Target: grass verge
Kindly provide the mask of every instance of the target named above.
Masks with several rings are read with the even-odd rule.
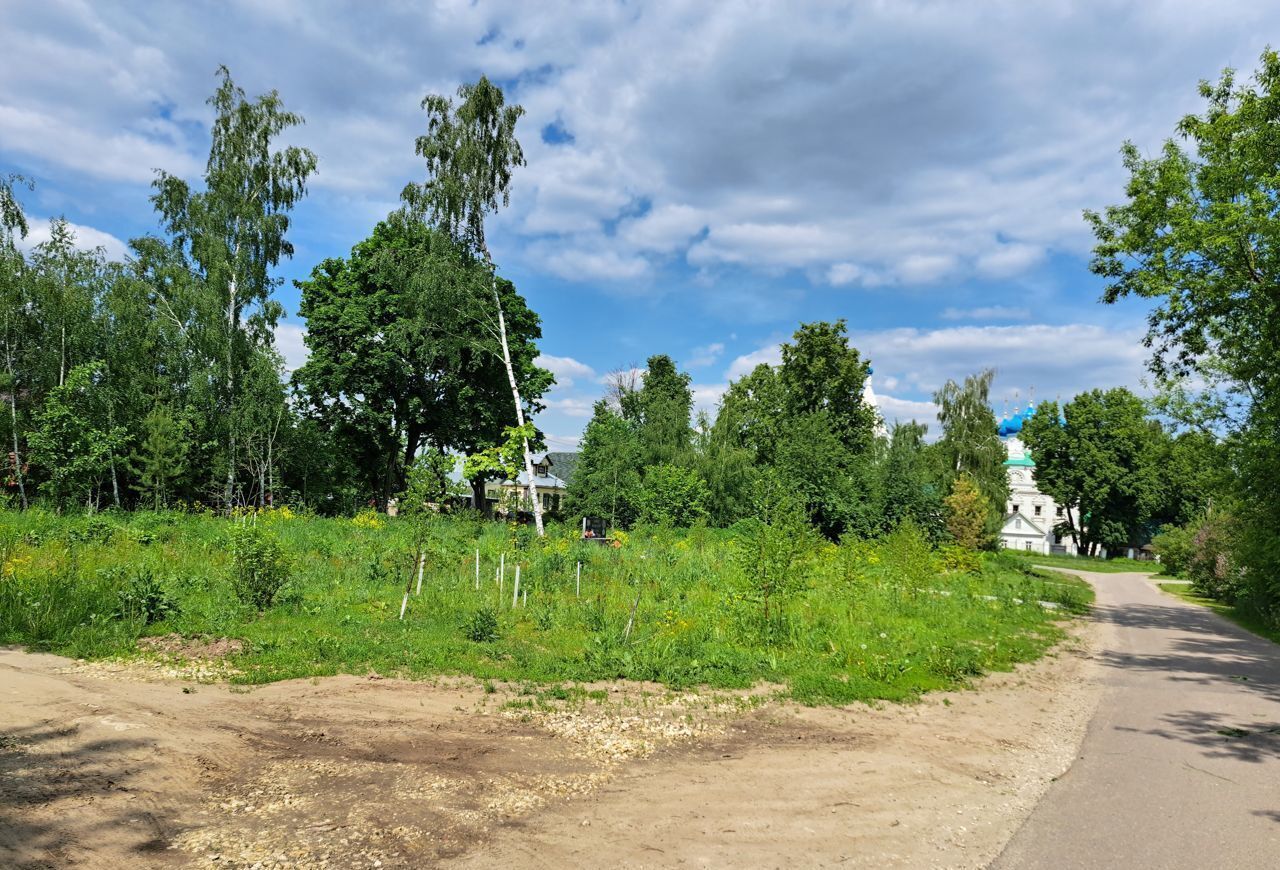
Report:
[[[1034,554],[1027,556],[1019,553],[1019,556],[1034,564],[1104,573],[1162,573],[1163,566],[1156,562],[1135,560],[1126,558],[1104,559],[1086,556],[1074,556],[1062,554]]]
[[[1235,605],[1231,605],[1197,594],[1188,583],[1162,583],[1158,585],[1161,590],[1190,603],[1205,607],[1252,633],[1276,643],[1280,645],[1280,631],[1268,625],[1249,612],[1241,609]]]

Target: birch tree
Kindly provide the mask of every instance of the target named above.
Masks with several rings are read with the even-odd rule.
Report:
[[[485,219],[489,213],[509,204],[509,189],[513,169],[525,165],[523,153],[514,128],[524,109],[518,105],[506,106],[502,89],[482,76],[477,83],[462,86],[458,92],[460,103],[455,107],[452,98],[431,94],[421,102],[428,115],[428,132],[416,140],[416,153],[426,160],[428,178],[423,184],[409,183],[401,194],[409,209],[426,214],[471,254],[481,260],[490,272],[494,321],[489,326],[496,334],[514,403],[517,429],[525,432],[526,416],[507,337],[506,320],[497,285],[496,271],[485,237]],[[541,505],[537,494],[530,443],[527,436],[522,439],[527,488],[539,537],[545,535]]]
[[[0,178],[0,341],[3,345],[5,372],[4,387],[10,414],[12,479],[18,491],[20,503],[23,509],[29,507],[20,442],[17,406],[18,382],[15,358],[21,329],[20,323],[24,309],[23,277],[24,267],[23,257],[16,247],[16,239],[25,238],[28,231],[28,224],[23,210],[13,193],[14,184],[31,184],[19,175],[9,175]]]
[[[240,440],[233,417],[251,353],[271,345],[273,330],[283,309],[270,296],[277,281],[269,273],[282,257],[290,257],[294,251],[286,236],[290,223],[289,213],[305,194],[307,179],[316,171],[316,156],[308,149],[295,146],[274,149],[273,144],[287,129],[305,123],[301,116],[285,110],[276,90],[251,100],[235,85],[226,66],[218,68],[220,84],[208,102],[216,112],[203,192],[193,192],[186,181],[162,171],[157,173],[152,200],[167,231],[175,236],[195,265],[206,290],[206,314],[221,321],[221,365],[218,406],[226,418],[224,504],[229,510],[236,495]]]

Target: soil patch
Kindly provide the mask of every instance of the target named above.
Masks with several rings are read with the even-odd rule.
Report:
[[[986,679],[980,691],[931,696],[917,705],[812,710],[745,695],[673,693],[651,686],[618,685],[555,693],[501,686],[491,693],[469,679],[422,682],[352,677],[291,681],[249,689],[175,679],[151,668],[87,666],[53,656],[0,651],[0,867],[222,867],[645,866],[697,863],[723,865],[981,866],[999,851],[1051,780],[1069,765],[1096,699],[1086,626],[1055,655],[1015,673]],[[206,661],[186,649],[157,648],[162,654]]]

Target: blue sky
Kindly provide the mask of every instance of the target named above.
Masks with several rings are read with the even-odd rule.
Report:
[[[206,156],[214,68],[224,63],[251,96],[273,87],[308,122],[289,137],[317,152],[320,169],[295,217],[295,258],[281,268],[281,300],[294,312],[298,296],[291,283],[327,256],[343,255],[393,207],[405,182],[423,177],[412,143],[425,124],[420,99],[488,73],[528,110],[519,130],[529,164],[515,179],[511,207],[490,225],[495,258],[544,319],[543,360],[560,379],[539,422],[555,448],[573,446],[608,373],[665,351],[692,373],[699,405],[711,409],[729,381],[768,360],[801,321],[846,317],[856,345],[872,360],[885,418],[932,420],[929,395],[948,378],[995,366],[997,410],[1016,393],[1050,398],[1097,386],[1140,385],[1144,305],[1098,305],[1100,284],[1086,269],[1090,239],[1080,211],[1119,201],[1124,181],[1117,150],[1126,138],[1153,152],[1184,113],[1200,108],[1195,84],[1229,66],[1251,71],[1269,33],[1280,32],[1280,9],[1263,3],[813,3],[490,3],[127,3],[0,0],[7,47],[0,69],[0,172],[21,172],[38,184],[25,201],[38,242],[50,216],[65,215],[85,242],[121,256],[125,239],[157,229],[146,195],[156,167],[196,179]],[[289,317],[277,337],[291,365],[301,362],[303,323]]]

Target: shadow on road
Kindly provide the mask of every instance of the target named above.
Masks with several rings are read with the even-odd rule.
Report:
[[[1128,673],[1158,673],[1171,682],[1230,692],[1251,692],[1270,702],[1280,703],[1280,647],[1234,626],[1206,609],[1171,603],[1167,605],[1130,603],[1122,606],[1100,605],[1093,610],[1098,620],[1152,635],[1127,637],[1124,647],[1159,651],[1155,652],[1104,651],[1098,658],[1106,666],[1116,670],[1122,683]],[[1161,726],[1143,731],[1167,739],[1188,742],[1202,749],[1206,757],[1227,758],[1256,763],[1280,757],[1280,721],[1241,721],[1210,709],[1189,709],[1163,716]]]
[[[41,726],[0,731],[0,866],[25,870],[64,867],[75,863],[75,840],[93,836],[100,829],[118,828],[148,814],[140,806],[115,815],[93,829],[77,823],[73,840],[71,823],[76,821],[78,807],[130,790],[129,782],[142,767],[136,762],[122,761],[126,753],[148,745],[136,739],[106,739],[87,742],[69,750],[57,748],[75,739],[76,727]],[[158,836],[139,845],[139,853],[168,848],[164,839]]]

